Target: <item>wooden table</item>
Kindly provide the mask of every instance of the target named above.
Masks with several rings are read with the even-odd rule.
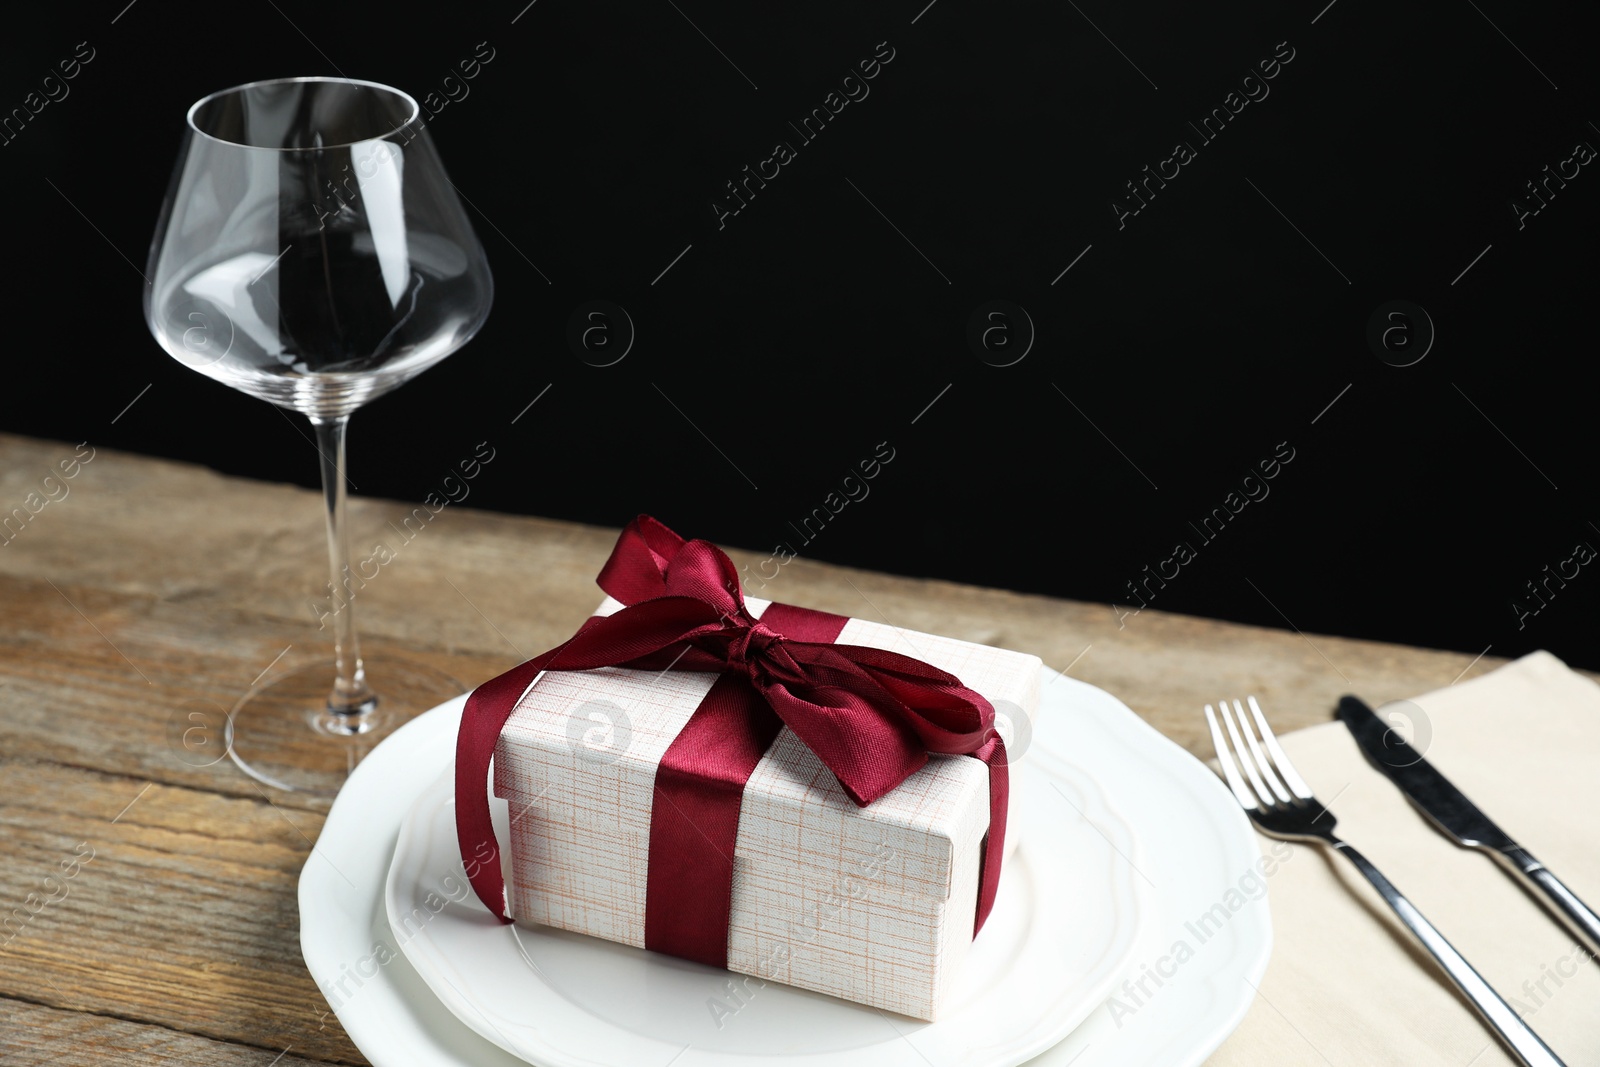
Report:
[[[225,761],[202,769],[185,761],[172,729],[175,710],[200,700],[228,707],[270,663],[325,656],[309,601],[327,588],[320,503],[312,491],[220,476],[204,468],[48,441],[0,436],[0,517],[12,516],[0,549],[0,769],[0,916],[32,915],[0,932],[0,1064],[123,1061],[196,1064],[364,1063],[304,968],[298,942],[296,880],[323,823],[322,806],[293,795],[269,794]],[[1498,665],[1489,658],[1229,624],[1150,611],[1120,622],[1111,607],[794,561],[766,592],[783,600],[1025,651],[1113,693],[1182,746],[1209,756],[1199,709],[1206,701],[1253,691],[1285,726],[1322,722],[1346,690],[1380,701],[1414,695]],[[616,531],[449,507],[362,591],[356,605],[367,650],[400,650],[473,685],[566,638],[598,600],[594,579]],[[415,505],[357,498],[351,503],[352,541],[368,543]],[[41,485],[46,474],[77,451],[91,457],[70,480]],[[94,853],[71,880],[46,880],[84,844]],[[756,564],[760,554],[732,551],[735,562]]]

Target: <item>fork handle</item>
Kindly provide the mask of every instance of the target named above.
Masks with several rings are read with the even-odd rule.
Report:
[[[1355,848],[1335,838],[1331,844],[1357,867],[1434,957],[1485,1020],[1499,1035],[1506,1045],[1525,1067],[1565,1067],[1560,1059],[1493,989],[1489,984],[1395,886]]]

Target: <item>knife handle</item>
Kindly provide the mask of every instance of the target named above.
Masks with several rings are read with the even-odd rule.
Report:
[[[1525,883],[1542,895],[1548,905],[1580,938],[1591,954],[1600,954],[1600,917],[1540,862],[1520,846],[1514,846],[1494,851],[1494,855],[1506,865]]]
[[[1449,942],[1389,880],[1358,851],[1330,833],[1325,838],[1360,870],[1471,1002],[1482,1017],[1497,1033],[1519,1062],[1527,1067],[1564,1067],[1562,1061]]]

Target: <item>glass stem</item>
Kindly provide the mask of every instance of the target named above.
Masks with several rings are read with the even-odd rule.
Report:
[[[356,735],[370,728],[367,719],[377,705],[377,697],[365,679],[353,614],[353,599],[358,585],[350,571],[346,508],[346,454],[345,445],[348,413],[330,417],[311,417],[321,458],[321,474],[326,515],[330,568],[330,592],[334,609],[331,615],[336,672],[333,688],[328,699],[328,714],[319,724],[331,732]]]

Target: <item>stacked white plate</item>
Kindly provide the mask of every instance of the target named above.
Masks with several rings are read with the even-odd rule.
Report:
[[[1243,1018],[1270,954],[1271,932],[1254,832],[1219,778],[1108,694],[1046,668],[1037,721],[1012,725],[1011,746],[1022,754],[1014,773],[1016,847],[1007,862],[1000,896],[947,1011],[931,1024],[780,985],[741,981],[733,973],[561,931],[500,925],[468,889],[456,848],[452,786],[454,741],[465,697],[443,704],[400,729],[360,763],[337,799],[300,880],[301,939],[307,966],[354,1043],[378,1067],[536,1064],[545,1067],[1001,1067],[1030,1062],[1041,1067],[1179,1067],[1201,1063]]]

